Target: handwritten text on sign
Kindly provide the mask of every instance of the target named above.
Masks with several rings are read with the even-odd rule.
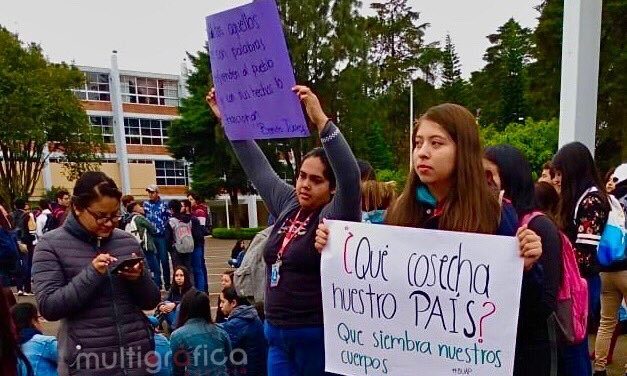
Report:
[[[330,232],[329,242],[322,254],[322,287],[324,314],[326,371],[349,375],[415,375],[418,369],[425,375],[512,375],[522,273],[522,261],[518,256],[518,246],[515,238],[333,221],[328,221]]]
[[[210,16],[206,18],[209,52],[213,81],[217,93],[218,103],[227,135],[231,140],[283,138],[290,137],[307,137],[309,133],[299,100],[291,90],[295,83],[294,75],[287,49],[277,8],[274,0],[258,0],[252,3]]]

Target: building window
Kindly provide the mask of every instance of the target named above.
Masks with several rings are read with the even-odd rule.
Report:
[[[187,186],[189,183],[187,167],[185,162],[177,160],[178,161],[155,161],[156,179],[157,185],[164,186],[172,186],[176,185],[181,186]]]
[[[75,95],[81,100],[110,101],[109,74],[105,73],[89,72],[84,72],[85,76],[85,83],[83,87],[74,90]]]
[[[179,102],[178,95],[178,82],[173,80],[166,80],[140,77],[126,76],[121,76],[121,83],[122,101],[125,103],[135,103],[156,105],[169,106],[178,106]]]
[[[113,130],[112,119],[111,117],[103,116],[89,116],[89,120],[92,127],[96,128],[98,132],[102,135],[104,142],[112,144],[115,143]]]
[[[171,122],[167,120],[146,119],[140,118],[124,118],[124,124],[127,144],[146,145],[165,145],[167,138],[167,129]]]

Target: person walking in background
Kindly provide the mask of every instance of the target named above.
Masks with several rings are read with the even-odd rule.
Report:
[[[69,191],[63,189],[59,190],[55,196],[56,198],[56,204],[52,208],[52,213],[55,220],[55,228],[61,226],[65,218],[66,212],[70,204],[70,196]]]
[[[133,214],[128,212],[127,207],[131,202],[135,202],[134,196],[130,195],[124,195],[121,199],[121,213],[122,217],[119,222],[118,228],[125,230],[126,226],[130,221],[132,215]]]
[[[573,245],[581,276],[585,278],[588,284],[589,299],[588,320],[589,333],[596,332],[602,303],[600,300],[601,292],[614,283],[610,280],[605,280],[605,287],[599,274],[601,269],[597,256],[597,250],[600,238],[608,219],[609,205],[607,195],[595,165],[593,157],[588,148],[579,141],[563,145],[552,159],[556,179],[560,181],[560,198],[557,217],[558,225],[568,237]],[[582,343],[563,347],[560,368],[562,375],[569,376],[590,375],[592,371],[588,353],[588,341],[586,337]],[[605,353],[597,351],[595,369],[600,371],[605,368]],[[613,314],[618,313],[618,304],[613,309]],[[621,266],[627,269],[627,262]]]
[[[205,240],[204,238],[207,234],[207,229],[203,224],[204,221],[205,225],[210,218],[203,217],[204,213],[208,215],[207,208],[203,203],[199,204],[194,204],[192,200],[187,199],[180,202],[183,204],[183,211],[197,220],[200,226],[194,234],[194,250],[192,254],[192,271],[194,278],[194,286],[199,290],[208,293],[208,274],[205,259]],[[192,197],[192,194],[187,197]]]
[[[149,200],[143,202],[143,206],[146,218],[156,227],[156,233],[153,238],[155,244],[157,257],[160,263],[161,268],[157,267],[151,272],[155,273],[155,279],[158,281],[157,286],[161,289],[170,290],[170,262],[169,249],[166,237],[166,227],[170,215],[166,203],[160,198],[158,185],[151,184],[145,189],[149,196]],[[163,278],[163,283],[160,279]]]
[[[136,239],[131,235],[117,228],[121,193],[113,180],[103,173],[90,171],[82,174],[75,184],[71,207],[66,220],[60,228],[44,235],[36,248],[33,265],[33,273],[37,304],[43,317],[50,321],[61,320],[58,336],[59,344],[58,370],[60,375],[110,376],[124,374],[130,376],[146,375],[148,353],[154,349],[152,331],[142,310],[153,310],[160,300],[160,293],[141,261],[117,270],[112,267],[125,260],[143,256]],[[119,359],[119,354],[132,349],[135,355],[133,362]],[[99,361],[94,361],[94,354]]]
[[[200,224],[204,227],[206,236],[207,235],[211,234],[212,224],[211,212],[209,208],[202,199],[199,195],[193,192],[189,192],[187,196],[188,201],[191,203],[191,214],[199,220]]]
[[[39,202],[39,206],[41,211],[39,215],[36,219],[36,236],[38,240],[42,238],[44,234],[54,229],[55,227],[55,220],[53,216],[50,204],[48,200],[43,197]]]
[[[25,295],[32,296],[31,281],[31,271],[35,236],[32,235],[29,229],[30,216],[26,209],[27,202],[23,199],[16,199],[14,204],[15,209],[12,215],[12,220],[15,226],[19,247],[19,264],[17,280],[17,294],[21,296]]]
[[[144,253],[152,277],[155,284],[159,284],[160,280],[156,277],[157,273],[155,271],[160,268],[156,247],[154,241],[154,237],[156,234],[156,229],[153,224],[146,219],[144,215],[144,210],[142,205],[134,201],[129,203],[126,209],[128,220],[124,230],[134,236],[139,243]]]
[[[166,238],[168,246],[172,251],[173,267],[183,266],[193,273],[192,284],[195,286],[194,280],[197,272],[193,271],[192,262],[192,257],[195,245],[199,240],[199,238],[203,238],[202,231],[197,219],[185,212],[181,203],[179,200],[174,199],[169,202],[168,206],[172,215],[169,219],[166,228]]]
[[[31,303],[19,303],[11,308],[11,313],[19,338],[19,343],[23,353],[29,361],[35,376],[54,376],[58,375],[57,369],[58,353],[58,346],[56,337],[52,336],[43,335],[43,329],[40,315],[35,306]],[[20,363],[21,375],[27,375],[27,368],[25,364]]]

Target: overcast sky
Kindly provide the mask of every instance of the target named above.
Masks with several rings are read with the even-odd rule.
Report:
[[[182,1],[146,0],[110,0],[103,2],[71,0],[0,0],[0,25],[18,33],[23,41],[39,43],[50,60],[72,62],[81,65],[109,67],[112,49],[118,50],[118,62],[121,69],[178,74],[186,51],[194,52],[202,48],[206,39],[204,16],[250,2],[246,0],[186,0]],[[426,33],[427,42],[443,40],[447,32],[451,34],[463,66],[463,75],[467,77],[473,71],[483,67],[482,56],[488,44],[486,37],[512,16],[525,27],[536,27],[538,14],[534,8],[541,0],[408,0],[414,9],[420,12],[422,22],[429,22],[431,26]],[[365,0],[363,7],[367,8],[372,1]]]

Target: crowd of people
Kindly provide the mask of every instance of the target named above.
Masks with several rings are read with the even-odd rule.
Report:
[[[517,237],[524,266],[513,375],[604,375],[617,333],[618,313],[627,290],[627,259],[599,262],[599,244],[604,244],[609,218],[624,218],[627,201],[627,163],[616,167],[602,181],[589,149],[577,141],[561,147],[536,180],[523,152],[507,144],[483,149],[475,117],[462,106],[446,103],[429,108],[414,124],[412,163],[405,186],[397,196],[394,183],[378,181],[370,164],[356,159],[339,128],[325,115],[315,94],[304,85],[292,88],[301,101],[310,123],[318,130],[321,146],[304,154],[294,187],[277,176],[255,140],[230,141],[236,156],[267,207],[274,224],[256,236],[247,247],[242,240],[234,245],[228,264],[232,267],[223,273],[218,301],[211,302],[204,256],[204,237],[211,224],[209,212],[198,195],[190,194],[187,200],[162,201],[157,185],[147,186],[148,200],[142,203],[122,194],[112,180],[101,172],[86,172],[79,178],[72,193],[61,192],[54,206],[42,199],[39,216],[29,211],[26,201],[18,200],[12,213],[0,210],[1,237],[13,233],[17,251],[17,295],[35,294],[37,305],[16,303],[11,292],[0,295],[1,350],[0,369],[3,375],[65,375],[224,374],[277,375],[326,375],[320,261],[330,232],[321,219],[328,219]],[[57,337],[43,335],[41,319],[61,321]],[[572,313],[584,313],[570,329],[564,323],[564,303]],[[207,95],[207,103],[216,117],[222,119],[213,88]],[[588,349],[588,333],[597,334],[592,363]],[[563,293],[571,285],[570,302],[564,302]],[[120,361],[130,350],[134,354],[131,361]],[[571,286],[583,286],[583,295],[575,293]]]

